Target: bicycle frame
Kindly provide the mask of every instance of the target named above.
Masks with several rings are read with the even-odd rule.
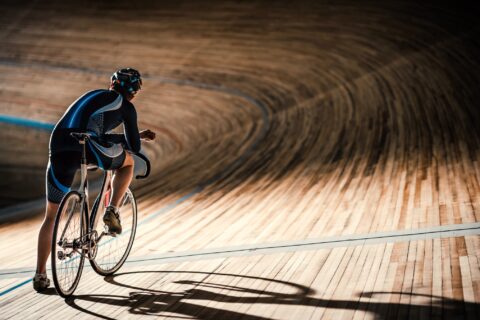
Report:
[[[112,171],[109,170],[105,170],[101,189],[99,195],[97,196],[98,202],[96,202],[92,208],[88,223],[89,223],[89,232],[96,229],[96,225],[98,221],[98,209],[101,203],[105,201],[107,195],[111,190],[111,185]],[[98,240],[106,233],[102,232],[98,239]],[[88,201],[88,191],[87,189],[86,198]]]
[[[98,197],[98,201],[90,212],[89,204],[88,181],[87,177],[88,175],[88,166],[86,156],[86,139],[82,139],[78,142],[82,145],[81,172],[81,180],[78,192],[80,195],[80,225],[86,225],[86,233],[81,235],[79,239],[82,240],[91,240],[85,236],[91,235],[94,231],[98,220],[97,215],[99,204],[104,200],[106,195],[110,190],[110,185],[112,174],[111,170],[105,170],[102,186]],[[105,235],[109,233],[103,232],[94,240],[97,242]],[[66,225],[68,225],[73,215],[73,209],[69,214],[69,216]],[[67,228],[64,229],[60,238],[63,239]],[[82,221],[85,217],[86,221]],[[86,215],[84,213],[86,209]]]

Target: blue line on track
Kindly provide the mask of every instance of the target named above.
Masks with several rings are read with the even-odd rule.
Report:
[[[48,131],[52,131],[54,127],[54,125],[50,123],[47,123],[34,120],[17,117],[8,115],[0,114],[0,122],[12,124],[20,126],[29,127],[41,130]]]
[[[26,280],[25,281],[18,284],[4,291],[0,292],[0,296],[2,296],[9,293],[10,292],[28,283],[32,281],[33,278],[30,278]]]
[[[199,193],[207,186],[225,177],[243,163],[246,159],[253,151],[260,142],[265,137],[270,126],[267,107],[263,103],[240,91],[217,85],[213,85],[186,80],[182,80],[162,77],[150,76],[143,76],[146,78],[159,81],[159,82],[190,86],[213,91],[222,92],[243,98],[259,109],[261,111],[263,124],[261,132],[253,142],[242,155],[233,162],[222,171],[213,177],[199,184],[194,190],[178,199],[172,203],[154,212],[138,223],[138,227],[162,214],[166,213]],[[24,126],[30,127],[42,130],[52,131],[54,127],[53,124],[41,122],[33,120],[4,115],[0,115],[0,122],[4,122]],[[4,291],[0,292],[0,297],[30,282],[32,278],[29,279],[14,286]],[[99,74],[103,75],[103,73],[94,70],[80,69],[75,71]],[[71,70],[76,68],[62,67],[58,67],[59,70],[67,69]],[[10,64],[0,60],[0,64]],[[55,68],[55,66],[47,66],[51,68]]]

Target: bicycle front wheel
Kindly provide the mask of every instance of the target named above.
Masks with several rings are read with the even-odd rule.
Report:
[[[134,241],[137,224],[137,208],[134,196],[130,189],[128,189],[123,199],[119,208],[120,219],[122,226],[122,233],[115,236],[109,235],[105,235],[97,242],[97,251],[94,259],[89,260],[93,269],[99,274],[104,276],[113,274],[121,268],[128,256],[132,247]],[[96,228],[99,235],[104,225],[102,219],[106,203],[97,200],[97,202],[94,206],[96,209],[96,215],[99,215]]]
[[[55,219],[52,242],[51,253],[52,271],[53,279],[56,290],[60,296],[67,297],[72,294],[78,285],[83,268],[85,257],[82,251],[83,237],[86,232],[86,210],[82,210],[83,202],[79,193],[75,191],[71,191],[65,196],[60,205]]]

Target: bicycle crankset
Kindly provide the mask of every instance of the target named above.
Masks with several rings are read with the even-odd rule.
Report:
[[[88,246],[88,257],[90,260],[95,259],[96,256],[98,251],[98,245],[97,247],[98,239],[98,234],[96,230],[92,231],[89,237]]]

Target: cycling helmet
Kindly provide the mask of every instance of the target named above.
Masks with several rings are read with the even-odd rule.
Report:
[[[137,93],[141,89],[142,81],[140,73],[136,70],[132,68],[126,68],[116,71],[111,77],[111,86],[114,90],[119,92],[123,94],[129,94],[133,95]]]

